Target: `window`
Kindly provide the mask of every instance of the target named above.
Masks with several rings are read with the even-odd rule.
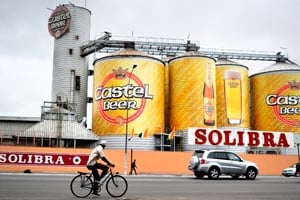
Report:
[[[208,158],[217,159],[228,160],[228,158],[225,152],[211,152],[210,154],[209,152]]]
[[[80,76],[75,76],[75,88],[76,90],[80,90]]]
[[[200,158],[202,158],[204,153],[204,151],[195,151],[194,154],[194,156],[196,156]]]
[[[216,157],[217,159],[228,160],[228,158],[226,152],[216,152]]]
[[[236,161],[241,161],[240,157],[239,157],[235,154],[231,153],[227,153],[229,160]]]
[[[216,157],[216,153],[214,152],[213,152],[209,153],[210,154],[206,157],[208,158],[212,158],[215,159]]]

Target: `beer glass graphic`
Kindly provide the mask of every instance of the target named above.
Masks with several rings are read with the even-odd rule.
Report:
[[[228,123],[232,125],[236,125],[241,123],[242,107],[242,101],[241,80],[241,76],[240,72],[236,71],[229,70],[224,72],[224,92],[225,98],[226,114]]]

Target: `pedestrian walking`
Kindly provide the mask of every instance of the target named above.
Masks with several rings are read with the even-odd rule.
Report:
[[[137,166],[136,163],[136,159],[134,159],[134,160],[131,164],[131,169],[129,174],[132,175],[132,174],[134,170],[135,175],[137,175],[137,171],[136,170]]]

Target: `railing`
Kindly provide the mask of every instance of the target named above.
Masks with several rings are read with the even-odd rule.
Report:
[[[128,37],[120,36],[112,37],[111,33],[105,33],[105,35],[99,38],[89,42],[81,47],[81,56],[86,56],[92,53],[110,53],[118,50],[125,47],[129,42],[135,46],[135,49],[145,52],[151,55],[164,56],[176,56],[181,55],[187,51],[191,50],[195,50],[200,52],[201,54],[215,58],[240,59],[247,60],[270,61],[288,61],[294,64],[293,62],[288,59],[287,55],[282,55],[281,52],[263,51],[255,51],[243,50],[227,49],[205,48],[200,48],[200,42],[196,42],[186,41],[182,39],[166,38],[144,37]]]

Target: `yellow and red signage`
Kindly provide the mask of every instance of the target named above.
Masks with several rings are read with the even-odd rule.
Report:
[[[132,57],[128,56],[120,57],[117,56],[98,60],[95,65],[94,74],[93,120],[92,127],[92,131],[99,135],[116,135],[125,133],[125,125],[127,124],[130,132],[135,131],[135,134],[148,130],[148,134],[150,135],[156,132],[161,132],[164,127],[164,64],[158,60],[148,57]]]
[[[250,99],[249,94],[249,90],[248,69],[240,65],[230,65],[217,65],[216,70],[216,83],[217,105],[217,127],[220,128],[231,127],[250,128],[250,116],[249,103]]]
[[[254,76],[250,79],[252,100],[252,107],[251,105],[252,117],[251,121],[252,123],[252,129],[261,130],[281,131],[298,132],[300,131],[300,74],[294,73],[293,74],[284,72],[280,74],[276,73],[270,74],[263,74]]]
[[[170,94],[169,100],[170,104],[170,127],[175,127],[176,130],[186,130],[190,127],[215,127],[217,123],[209,123],[212,125],[206,125],[204,122],[205,115],[211,118],[211,122],[216,121],[216,117],[215,78],[215,60],[211,58],[203,56],[184,56],[171,60],[169,63],[169,76],[170,78],[169,82]],[[209,105],[208,107],[207,102],[204,96],[205,94],[204,89],[206,82],[206,77],[210,77],[209,85],[213,91],[210,97]],[[207,72],[211,72],[211,75],[207,76]]]

